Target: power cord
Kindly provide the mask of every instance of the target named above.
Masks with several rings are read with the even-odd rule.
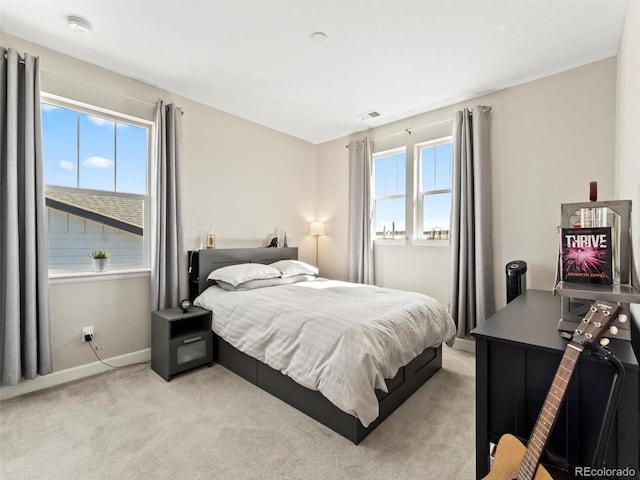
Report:
[[[151,361],[146,361],[134,363],[118,366],[112,365],[106,362],[98,355],[97,351],[100,350],[102,351],[102,348],[98,346],[93,339],[93,334],[90,334],[87,342],[91,348],[92,351],[98,360],[103,364],[111,368],[117,369],[137,365],[147,364]]]

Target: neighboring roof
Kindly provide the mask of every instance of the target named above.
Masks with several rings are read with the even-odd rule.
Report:
[[[46,206],[58,210],[68,213],[138,235],[143,236],[143,199],[104,194],[93,194],[80,191],[60,190],[46,190],[45,195]]]

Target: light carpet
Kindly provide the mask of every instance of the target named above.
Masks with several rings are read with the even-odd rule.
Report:
[[[197,369],[166,382],[146,365],[130,366],[50,389],[0,402],[0,476],[1,480],[40,479],[388,479],[396,480],[431,479],[472,480],[475,476],[475,370],[473,354],[445,347],[442,369],[422,387],[358,446],[218,365]]]

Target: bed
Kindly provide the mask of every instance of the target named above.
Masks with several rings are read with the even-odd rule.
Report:
[[[190,273],[190,296],[196,305],[212,310],[216,361],[225,367],[318,421],[356,444],[360,442],[442,366],[442,341],[452,341],[455,331],[453,323],[442,307],[431,299],[437,309],[431,325],[410,311],[402,321],[384,313],[387,303],[411,304],[415,294],[322,279],[243,292],[229,292],[207,279],[210,272],[228,266],[242,264],[272,264],[276,261],[297,259],[297,248],[257,248],[189,251]],[[324,353],[322,345],[304,343],[315,337],[335,337],[333,346]],[[368,318],[376,316],[378,311],[389,322],[371,333]],[[280,315],[276,329],[268,321],[273,311]],[[359,323],[355,330],[364,328],[365,332],[354,337],[352,323]],[[389,356],[384,362],[369,361],[379,356]],[[296,357],[303,357],[308,364],[293,363]],[[353,303],[342,307],[341,298],[348,298]],[[258,347],[268,337],[266,348]],[[327,304],[330,310],[325,312],[321,304]],[[421,335],[412,335],[418,329],[422,329]]]

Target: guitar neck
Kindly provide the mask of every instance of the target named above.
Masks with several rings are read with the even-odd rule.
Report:
[[[518,471],[518,480],[530,480],[534,478],[537,466],[548,440],[566,393],[571,378],[583,347],[579,344],[569,343],[565,351],[556,373],[551,387],[548,392],[528,443]]]

